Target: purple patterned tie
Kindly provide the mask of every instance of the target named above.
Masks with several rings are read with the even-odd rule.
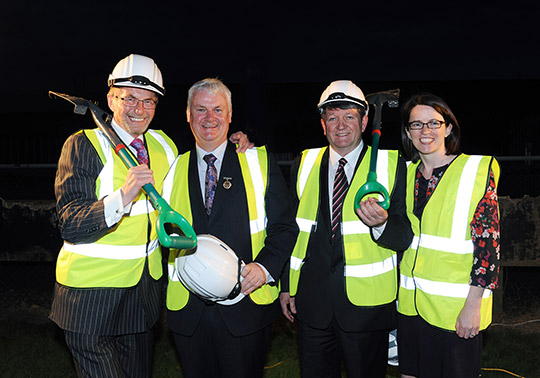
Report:
[[[205,206],[207,215],[210,215],[213,203],[215,193],[217,185],[217,170],[214,164],[217,158],[212,154],[208,154],[203,157],[203,160],[208,164],[206,172],[205,189]]]
[[[344,166],[348,162],[342,157],[339,161],[339,165],[335,175],[333,191],[332,210],[331,222],[332,234],[332,240],[334,240],[340,221],[342,209],[343,202],[348,189],[348,183],[346,175],[345,176]]]
[[[140,139],[136,138],[129,144],[137,150],[137,158],[140,164],[148,164],[148,155],[143,143]]]

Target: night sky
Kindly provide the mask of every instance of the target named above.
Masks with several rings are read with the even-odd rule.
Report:
[[[524,145],[532,140],[538,141],[540,65],[539,13],[535,2],[490,2],[454,1],[446,5],[410,6],[411,2],[331,2],[313,1],[305,8],[275,1],[270,9],[252,1],[242,6],[227,2],[204,5],[136,1],[105,4],[99,1],[66,1],[44,2],[22,0],[1,6],[0,66],[4,87],[1,96],[4,135],[0,164],[27,163],[56,163],[64,138],[82,127],[93,127],[89,116],[74,115],[70,103],[47,98],[49,89],[98,101],[105,108],[106,82],[108,75],[119,60],[134,52],[154,58],[162,72],[167,93],[161,102],[151,127],[164,129],[184,151],[194,144],[185,117],[187,90],[195,81],[207,77],[220,77],[233,93],[233,130],[244,130],[258,144],[266,144],[275,152],[296,154],[305,148],[319,146],[325,142],[315,107],[323,90],[332,80],[351,79],[366,93],[401,88],[401,103],[414,92],[426,90],[438,94],[448,102],[461,124],[464,149],[470,153],[519,155],[528,150],[540,155],[536,143]],[[399,112],[394,109],[384,109],[381,148],[399,148]],[[28,142],[38,147],[29,149]]]

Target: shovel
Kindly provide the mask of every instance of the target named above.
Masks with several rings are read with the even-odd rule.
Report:
[[[366,96],[369,105],[373,105],[375,109],[375,114],[372,129],[372,144],[370,166],[366,183],[360,187],[355,196],[355,210],[359,209],[362,198],[368,194],[378,194],[384,198],[376,203],[387,211],[390,204],[389,194],[385,187],[377,181],[377,177],[376,170],[378,150],[379,140],[381,133],[381,118],[382,108],[385,102],[388,102],[389,107],[393,108],[398,107],[399,89],[390,90],[371,94]]]
[[[172,209],[169,205],[159,194],[152,184],[148,183],[141,188],[146,192],[155,208],[158,210],[158,216],[156,222],[157,235],[160,242],[165,248],[190,249],[195,247],[197,243],[197,238],[193,229],[187,220],[180,214]],[[93,118],[97,126],[105,135],[115,151],[129,169],[139,165],[123,143],[110,126],[112,116],[101,109],[94,103],[83,98],[68,95],[50,91],[49,95],[55,96],[66,100],[75,105],[74,113],[84,115],[90,109]],[[165,229],[165,223],[177,225],[185,236],[174,234],[169,235]]]

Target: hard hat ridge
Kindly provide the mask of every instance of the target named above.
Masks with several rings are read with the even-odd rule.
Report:
[[[154,60],[148,57],[136,54],[132,54],[127,57],[119,61],[109,76],[108,81],[109,87],[113,86],[122,87],[131,87],[140,88],[152,91],[161,95],[165,95],[165,89],[163,85],[163,81],[161,72],[155,63]]]
[[[327,105],[332,103],[343,102],[353,103],[362,107],[366,110],[366,115],[369,109],[368,104],[363,93],[359,87],[349,80],[340,80],[336,81],[333,81],[325,90],[322,94],[318,105],[317,106],[321,112],[322,112]]]

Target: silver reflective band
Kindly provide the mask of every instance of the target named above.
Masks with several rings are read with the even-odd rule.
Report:
[[[294,256],[291,256],[290,261],[290,268],[293,270],[299,270],[303,263],[303,260]]]
[[[428,294],[442,296],[466,299],[470,290],[470,285],[468,284],[449,283],[445,282],[433,281],[416,277],[413,278],[400,274],[400,285],[403,289],[412,290],[418,289]],[[485,289],[481,298],[489,298],[492,293],[490,289]]]
[[[341,223],[342,227],[342,235],[364,234],[369,234],[370,230],[368,226],[363,223],[363,222],[359,220],[357,221],[346,221]]]
[[[263,175],[260,165],[258,155],[258,150],[255,148],[251,148],[244,153],[247,161],[250,174],[255,194],[256,209],[257,215],[257,219],[250,221],[250,230],[251,234],[255,234],[265,229],[267,222],[265,207],[265,187]]]
[[[110,259],[115,260],[130,260],[143,258],[150,255],[158,248],[159,244],[158,240],[154,239],[148,246],[148,254],[146,244],[134,246],[89,243],[83,244],[72,244],[65,241],[63,247],[65,251],[89,257]]]
[[[317,223],[318,222],[303,218],[298,218],[297,216],[296,221],[296,222],[301,232],[306,232],[311,233],[312,229],[314,225],[317,225]]]
[[[297,184],[298,196],[299,200],[302,196],[309,176],[317,158],[322,148],[312,149],[308,150],[303,162],[302,167],[299,178]]]
[[[397,265],[397,257],[394,253],[394,255],[380,262],[370,264],[358,265],[346,265],[344,275],[350,277],[374,277],[394,270]]]
[[[409,248],[416,249],[419,247],[445,252],[459,254],[471,254],[474,250],[474,246],[472,240],[455,240],[448,238],[424,234],[419,237],[415,236]]]

